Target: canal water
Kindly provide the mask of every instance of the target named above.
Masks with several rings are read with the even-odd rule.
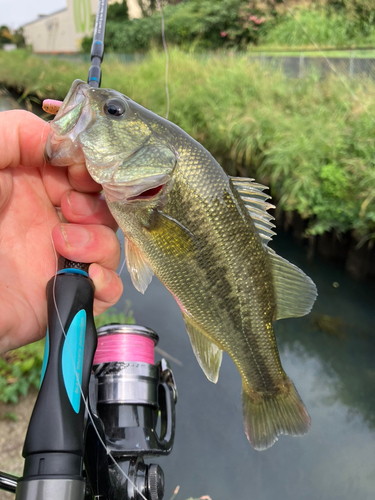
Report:
[[[180,484],[178,499],[208,495],[214,500],[246,499],[267,500],[281,499],[290,500],[367,500],[375,498],[375,335],[374,330],[375,308],[375,285],[356,281],[349,277],[338,267],[317,258],[308,263],[305,251],[287,234],[278,234],[274,239],[273,247],[278,253],[303,269],[317,284],[319,296],[311,314],[303,318],[283,320],[275,324],[276,335],[284,368],[295,384],[311,415],[312,427],[308,435],[297,438],[282,435],[272,448],[263,452],[254,451],[247,441],[242,427],[241,393],[241,380],[238,372],[228,355],[224,355],[218,383],[214,385],[207,380],[194,357],[179,308],[170,294],[155,277],[144,295],[135,290],[126,269],[121,273],[124,284],[124,300],[131,300],[136,322],[153,328],[160,336],[159,347],[182,362],[182,367],[171,361],[179,392],[175,446],[170,456],[158,459],[166,475],[166,499],[170,498],[175,487]]]
[[[154,329],[160,336],[159,347],[178,360],[179,364],[171,362],[179,392],[175,446],[170,456],[158,459],[166,475],[166,500],[170,498],[176,486],[181,486],[176,500],[208,495],[214,500],[319,500],[367,500],[375,498],[375,283],[355,282],[333,263],[328,263],[317,257],[308,263],[305,250],[288,235],[279,233],[271,246],[281,255],[303,269],[317,284],[319,295],[312,313],[307,317],[276,322],[275,329],[283,366],[294,382],[311,415],[312,427],[309,435],[298,438],[282,436],[272,448],[263,452],[255,452],[248,443],[243,430],[241,403],[241,382],[239,374],[230,358],[224,354],[219,380],[215,386],[207,380],[194,357],[179,308],[170,294],[155,277],[144,295],[136,291],[125,268],[121,275],[124,285],[124,293],[117,309],[127,300],[131,301],[136,322]],[[0,110],[12,108],[7,94],[6,99],[0,97]]]

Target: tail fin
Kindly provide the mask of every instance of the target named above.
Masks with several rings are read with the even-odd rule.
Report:
[[[288,379],[288,391],[272,395],[263,395],[258,399],[250,396],[243,387],[242,392],[243,420],[245,432],[249,441],[254,448],[259,451],[266,450],[274,444],[280,434],[286,434],[294,436],[304,435],[308,432],[311,424],[310,417],[292,382]]]

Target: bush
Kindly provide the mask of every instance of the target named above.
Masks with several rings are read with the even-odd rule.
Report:
[[[165,20],[165,31],[168,42],[172,44],[195,49],[217,49],[222,47],[243,48],[249,43],[256,43],[267,18],[271,16],[271,11],[266,9],[268,13],[265,18],[265,7],[259,8],[256,1],[251,2],[242,0],[191,0],[174,5],[168,5],[163,8],[163,13]],[[157,10],[152,15],[130,21],[121,22],[108,20],[106,28],[105,41],[106,50],[122,53],[145,52],[152,47],[161,46],[162,42],[161,31],[161,16]],[[85,37],[82,42],[82,48],[83,52],[89,52],[91,48],[92,38]]]

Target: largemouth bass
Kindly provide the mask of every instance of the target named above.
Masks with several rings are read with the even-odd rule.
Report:
[[[54,166],[84,161],[93,179],[102,185],[109,208],[125,235],[125,249],[127,265],[136,288],[144,293],[154,273],[178,301],[197,361],[210,381],[217,382],[223,351],[227,351],[241,373],[242,382],[243,420],[246,436],[257,451],[267,449],[276,441],[279,434],[304,435],[310,427],[310,417],[292,382],[282,368],[273,329],[273,322],[278,319],[306,315],[311,309],[317,294],[315,285],[302,271],[279,256],[266,245],[273,235],[265,188],[250,179],[228,177],[209,152],[177,126],[146,109],[122,94],[110,89],[93,89],[81,81],[75,81],[51,125],[51,132],[46,149],[46,157]]]

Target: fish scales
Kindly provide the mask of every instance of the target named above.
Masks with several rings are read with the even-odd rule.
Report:
[[[184,307],[215,344],[229,353],[250,386],[259,389],[273,391],[277,388],[282,372],[273,332],[269,327],[273,319],[271,275],[267,270],[266,255],[254,230],[252,234],[237,209],[236,201],[230,191],[228,179],[218,171],[216,162],[212,159],[212,166],[207,164],[207,156],[192,148],[190,144],[182,145],[176,142],[176,149],[181,150],[179,167],[175,173],[174,184],[169,196],[169,204],[163,211],[177,220],[196,237],[200,250],[186,260],[172,258],[166,261],[163,246],[169,247],[168,235],[161,239],[147,238],[147,233],[140,224],[136,211],[134,224],[137,228],[131,236],[138,247],[142,249],[155,273],[173,295],[177,296]],[[129,209],[125,211],[120,203],[108,203],[122,228],[129,228]],[[201,207],[196,203],[197,193],[206,201],[203,221]],[[264,307],[258,304],[262,299],[257,290],[261,290],[268,304]],[[268,311],[267,317],[259,314],[264,308]],[[199,283],[192,289],[185,283]],[[254,364],[242,362],[254,358]],[[234,337],[230,342],[226,340],[228,334]]]
[[[273,321],[279,318],[303,315],[310,311],[316,296],[316,287],[303,272],[268,249],[267,244],[272,225],[266,211],[269,207],[259,185],[250,180],[230,179],[206,150],[177,126],[165,120],[115,91],[107,89],[91,89],[82,82],[76,81],[56,116],[47,148],[47,155],[52,163],[59,164],[84,156],[88,170],[97,182],[102,183],[108,206],[125,235],[127,264],[134,283],[141,292],[145,290],[154,273],[173,295],[180,306],[197,360],[209,379],[216,382],[220,367],[222,351],[226,351],[234,361],[242,377],[243,418],[246,435],[253,446],[260,451],[272,445],[280,434],[300,435],[306,433],[310,425],[310,418],[294,386],[282,368],[273,329]],[[295,298],[302,297],[302,306]]]

